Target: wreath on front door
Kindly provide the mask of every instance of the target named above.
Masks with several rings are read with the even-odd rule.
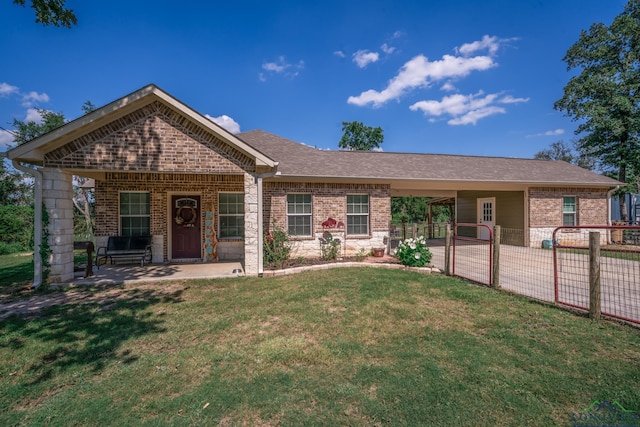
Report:
[[[195,208],[187,205],[183,205],[177,209],[176,215],[174,219],[177,224],[183,227],[193,227],[197,219],[197,213]],[[183,216],[183,210],[188,209],[191,213],[190,218],[186,219]]]

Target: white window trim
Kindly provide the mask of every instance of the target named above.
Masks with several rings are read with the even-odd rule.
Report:
[[[567,214],[573,214],[573,225],[571,226],[578,226],[578,197],[574,195],[563,195],[562,198],[562,226],[571,227],[564,224],[564,215]],[[572,197],[574,200],[574,211],[572,212],[565,212],[564,207],[564,199],[569,197]]]
[[[151,235],[151,191],[138,190],[134,191],[129,191],[119,190],[118,193],[118,235],[123,236],[122,224],[122,220],[121,220],[123,216],[121,213],[121,194],[125,193],[126,194],[140,193],[144,193],[149,195],[149,214],[145,215],[123,215],[128,217],[149,217],[149,235]]]
[[[218,219],[218,234],[219,232],[218,239],[221,240],[233,240],[244,239],[244,236],[230,236],[222,237],[222,229],[221,218],[222,216],[229,217],[241,217],[245,218],[245,210],[243,206],[243,214],[221,214],[220,203],[220,194],[241,194],[243,197],[243,202],[246,195],[241,191],[218,191],[218,203],[217,207]]]
[[[371,213],[371,198],[370,194],[366,193],[351,193],[346,195],[345,200],[345,210],[346,214],[345,235],[352,236],[371,236],[371,225],[370,220],[371,216],[370,211]],[[366,214],[360,213],[356,214],[348,214],[348,196],[367,196],[367,203],[368,209]],[[363,234],[348,234],[349,224],[349,216],[362,216],[366,215],[367,219],[367,233]]]
[[[286,193],[285,200],[286,224],[286,230],[287,234],[294,238],[301,238],[301,239],[313,237],[314,231],[313,221],[314,203],[313,193],[297,192],[292,192],[290,193]],[[290,214],[288,208],[289,204],[288,197],[290,195],[306,195],[310,196],[310,202],[311,212],[307,214],[298,214],[296,213]],[[298,216],[296,217],[305,216],[309,216],[310,220],[310,233],[302,235],[294,234],[296,235],[290,235],[289,230],[289,216]]]

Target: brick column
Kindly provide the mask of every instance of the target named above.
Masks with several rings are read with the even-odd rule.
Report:
[[[72,175],[57,169],[43,168],[43,203],[48,214],[49,220],[48,232],[49,236],[48,243],[51,250],[48,260],[50,264],[49,283],[57,283],[72,280],[74,272],[73,245],[74,234],[73,225],[73,198]]]
[[[244,264],[245,274],[254,276],[258,274],[258,187],[254,176],[245,173],[244,178],[244,197],[245,219],[244,260]]]

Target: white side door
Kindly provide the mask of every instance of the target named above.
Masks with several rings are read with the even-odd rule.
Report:
[[[493,229],[495,222],[495,197],[491,198],[477,198],[477,210],[478,224],[486,225]],[[490,236],[489,230],[485,227],[478,227],[478,231],[477,236],[479,239],[488,240]]]

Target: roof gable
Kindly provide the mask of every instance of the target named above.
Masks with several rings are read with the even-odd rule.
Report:
[[[277,167],[275,161],[241,140],[234,135],[160,89],[154,85],[148,85],[105,106],[66,124],[55,130],[26,143],[14,148],[7,153],[10,159],[38,165],[42,165],[46,155],[66,145],[72,141],[77,141],[108,124],[115,122],[153,103],[159,103],[171,110],[175,121],[181,123],[190,128],[199,128],[201,132],[208,133],[239,152],[252,159],[256,166]]]
[[[203,173],[230,173],[255,172],[255,163],[253,159],[229,144],[225,143],[210,132],[176,114],[164,104],[156,101],[93,131],[85,134],[44,155],[44,166],[51,167],[100,171],[149,171]]]

